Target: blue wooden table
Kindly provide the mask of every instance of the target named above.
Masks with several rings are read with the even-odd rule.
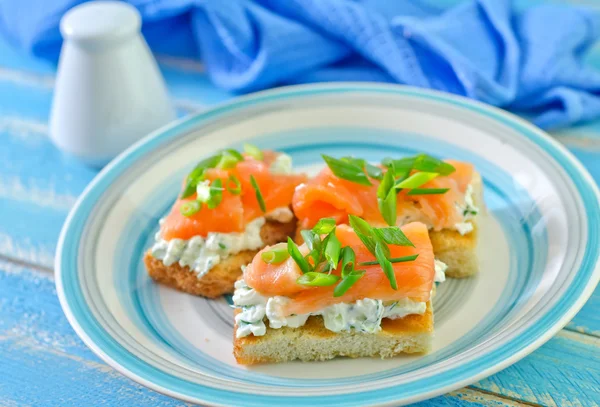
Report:
[[[85,346],[70,327],[62,312],[56,294],[53,275],[53,258],[60,229],[72,205],[96,172],[62,156],[49,140],[47,123],[53,90],[55,67],[24,57],[0,41],[0,406],[121,406],[175,406],[183,403],[147,389],[122,376],[104,363]],[[600,406],[600,289],[597,289],[591,299],[567,327],[537,351],[500,373],[465,388],[420,404],[420,406]],[[198,63],[159,57],[159,63],[180,116],[195,112],[233,96],[213,87]],[[600,182],[600,122],[576,127],[555,134],[585,165],[596,180]],[[600,46],[589,57],[600,68]]]

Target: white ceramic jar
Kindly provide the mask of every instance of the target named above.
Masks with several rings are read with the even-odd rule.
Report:
[[[50,135],[55,144],[63,151],[78,158],[90,166],[102,166],[130,145],[154,130],[175,119],[175,112],[169,100],[164,82],[157,65],[140,31],[141,19],[137,10],[131,5],[115,1],[97,1],[82,4],[68,11],[62,19],[60,26],[64,41],[60,57],[50,120]]]

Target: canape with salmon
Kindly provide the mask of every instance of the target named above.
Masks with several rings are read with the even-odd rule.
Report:
[[[265,246],[284,241],[295,233],[297,221],[290,208],[292,197],[296,186],[306,180],[306,175],[291,173],[291,158],[285,154],[269,151],[261,151],[256,146],[246,145],[244,154],[232,149],[225,150],[200,162],[186,177],[182,191],[169,213],[162,219],[152,247],[145,255],[144,261],[150,276],[156,281],[188,293],[212,298],[233,292],[235,282],[241,274],[241,267],[249,263],[257,252]]]
[[[447,275],[451,277],[466,277],[478,272],[478,264],[475,252],[477,241],[477,216],[483,203],[481,178],[471,164],[453,160],[442,161],[426,154],[398,159],[384,159],[378,167],[363,160],[352,157],[338,159],[328,156],[323,156],[327,165],[317,176],[298,186],[293,198],[293,210],[299,220],[298,239],[300,230],[311,228],[322,217],[332,217],[339,224],[347,223],[349,215],[360,216],[372,224],[400,226],[415,221],[423,222],[429,230],[434,252],[439,259],[448,265]]]
[[[264,248],[245,269],[242,278],[237,282],[233,299],[235,306],[234,355],[239,364],[249,364],[303,360],[325,360],[339,356],[358,357],[369,356],[390,357],[403,353],[423,353],[430,349],[433,332],[433,314],[431,299],[436,277],[436,266],[444,265],[435,260],[427,226],[416,221],[400,227],[373,227],[361,218],[349,215],[349,225],[337,225],[334,218],[320,219],[313,229],[301,232],[305,243],[298,247],[293,240]]]

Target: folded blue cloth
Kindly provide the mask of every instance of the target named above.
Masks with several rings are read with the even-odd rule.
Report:
[[[141,11],[144,23],[143,32],[155,52],[202,59],[213,81],[220,87],[237,92],[247,92],[283,84],[329,81],[376,81],[400,83],[452,92],[524,114],[542,127],[548,128],[569,125],[600,117],[600,72],[582,64],[583,56],[600,34],[599,14],[579,7],[547,5],[516,11],[509,0],[470,0],[451,7],[434,7],[431,0],[219,0],[128,0]],[[0,31],[22,47],[41,57],[56,59],[60,47],[59,18],[81,0],[0,0]]]

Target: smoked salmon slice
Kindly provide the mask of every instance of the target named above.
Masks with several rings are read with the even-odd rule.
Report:
[[[198,198],[196,193],[182,199],[178,198],[171,210],[164,220],[161,227],[161,234],[163,239],[167,240],[176,239],[189,239],[195,236],[206,236],[211,232],[225,233],[242,232],[249,222],[278,208],[290,206],[296,186],[307,180],[306,176],[302,174],[279,174],[271,172],[270,165],[276,158],[278,153],[270,151],[263,151],[263,159],[259,160],[247,154],[244,155],[243,161],[238,162],[234,167],[226,169],[212,168],[205,170],[204,179],[212,183],[219,178],[223,186],[227,186],[231,175],[235,177],[239,182],[240,193],[236,195],[224,187],[220,204],[211,210],[205,205],[196,213],[190,216],[186,216],[181,213],[181,206]],[[265,211],[262,210],[251,182],[253,176],[259,188],[265,205]]]
[[[393,263],[393,268],[397,283],[398,289],[394,290],[391,286],[380,265],[359,265],[363,262],[373,262],[376,258],[366,247],[351,227],[346,225],[338,225],[334,233],[342,245],[351,247],[355,251],[357,268],[365,270],[365,274],[341,296],[334,297],[334,286],[318,287],[305,286],[297,283],[298,278],[302,275],[302,271],[291,257],[278,264],[268,264],[262,258],[261,253],[278,247],[270,247],[263,249],[246,269],[244,276],[245,283],[265,297],[284,296],[289,298],[285,309],[287,315],[310,313],[338,303],[352,303],[365,298],[392,301],[407,298],[422,302],[429,301],[434,281],[435,270],[433,250],[426,225],[414,221],[400,228],[415,247],[407,246],[389,245],[390,257],[398,257],[418,255],[414,261]],[[309,250],[305,244],[299,247],[302,254],[306,254]],[[339,275],[339,267],[331,273]]]
[[[325,217],[335,218],[338,224],[348,223],[348,215],[360,216],[368,222],[374,224],[385,224],[384,220],[378,207],[377,190],[381,181],[370,179],[371,185],[363,185],[340,178],[332,173],[331,168],[325,167],[318,175],[297,187],[292,200],[293,209],[303,229],[308,229],[315,225],[318,220]],[[426,189],[449,189],[446,193],[434,195],[409,195],[405,189],[398,193],[397,204],[398,223],[402,224],[404,219],[420,220],[432,226],[434,230],[449,228],[463,220],[462,214],[456,208],[464,204],[466,190],[474,175],[474,168],[471,164],[447,159],[445,162],[455,167],[456,171],[446,176],[438,176],[419,187]]]

